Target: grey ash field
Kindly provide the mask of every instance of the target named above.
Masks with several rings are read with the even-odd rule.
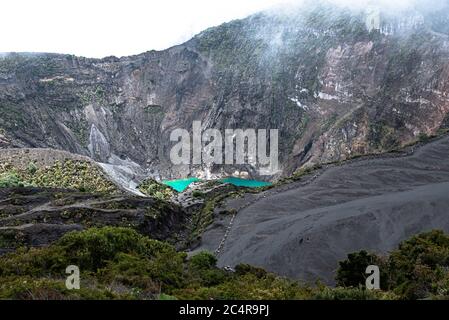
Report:
[[[318,170],[304,181],[296,182],[241,199],[228,201],[228,207],[243,207],[237,215],[218,260],[220,265],[231,266],[242,262],[260,266],[282,275],[312,282],[320,279],[329,284],[335,284],[334,280],[339,261],[344,260],[348,253],[366,250],[384,255],[396,248],[399,243],[419,233],[439,229],[449,232],[449,161],[449,138],[447,136],[415,150],[414,154],[400,153],[381,158],[363,159]],[[203,237],[208,244],[218,245],[216,236],[222,234],[223,224],[218,223],[210,227]]]
[[[307,2],[307,6],[288,12],[263,12],[204,31],[183,44],[163,51],[152,51],[129,57],[93,59],[57,54],[8,53],[0,55],[0,298],[9,299],[447,299],[449,295],[449,187],[449,2],[445,0],[437,11],[419,6],[397,15],[391,12],[379,12],[380,26],[368,28],[366,12],[347,10],[325,1]],[[206,129],[247,128],[280,129],[279,159],[282,172],[269,178],[259,176],[258,166],[173,165],[169,158],[171,131],[180,128],[190,129],[193,121],[201,121]],[[271,180],[273,187],[251,190],[213,181],[203,181],[180,193],[160,183],[164,179],[212,176],[227,177],[235,173],[257,180]],[[83,286],[81,291],[69,291],[64,287],[65,268],[72,263],[82,269]],[[381,291],[365,290],[365,267],[374,264],[382,269]]]

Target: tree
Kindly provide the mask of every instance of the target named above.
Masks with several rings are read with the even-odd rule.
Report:
[[[435,231],[421,234],[401,243],[398,250],[391,252],[389,259],[389,271],[391,278],[391,285],[395,292],[409,299],[419,299],[426,298],[432,295],[437,295],[441,289],[444,289],[445,281],[448,277],[449,273],[449,236],[442,231]]]
[[[359,251],[361,252],[353,253],[348,255],[348,259],[339,263],[339,268],[337,272],[337,278],[336,276],[337,285],[343,287],[354,287],[365,286],[367,276],[366,271],[367,267],[371,265],[376,265],[380,267],[382,263],[382,259],[375,254],[371,254],[366,251]]]

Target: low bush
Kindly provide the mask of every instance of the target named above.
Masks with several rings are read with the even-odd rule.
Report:
[[[428,233],[424,233],[413,237],[409,240],[402,242],[397,250],[392,251],[387,257],[380,257],[363,251],[349,255],[347,260],[340,263],[340,267],[337,273],[337,281],[339,285],[347,287],[357,287],[364,284],[365,280],[365,270],[368,265],[379,265],[381,272],[381,288],[398,296],[402,299],[422,299],[444,297],[448,295],[449,291],[449,236],[441,231],[433,231]]]
[[[334,288],[319,285],[312,287],[273,274],[259,268],[244,264],[238,265],[233,273],[216,267],[217,259],[212,253],[202,252],[187,259],[185,252],[179,252],[169,244],[147,238],[128,228],[105,227],[89,229],[85,231],[68,233],[55,243],[46,248],[20,248],[15,252],[0,257],[0,299],[190,299],[256,299],[280,300],[303,299],[346,300],[409,299],[425,298],[432,299],[441,299],[449,297],[449,237],[442,232],[438,231],[422,234],[402,243],[399,248],[387,257],[379,257],[364,251],[351,255],[340,266],[337,277],[340,287]],[[370,291],[363,288],[364,273],[368,264],[380,264],[385,271],[381,276],[385,279],[383,291]],[[65,286],[66,268],[69,264],[79,266],[81,273],[81,290],[68,291]]]
[[[8,172],[0,174],[0,188],[5,188],[22,187],[25,185],[23,181],[20,178],[15,172]]]
[[[144,181],[138,186],[139,191],[148,196],[149,196],[162,200],[169,200],[174,196],[175,192],[173,189],[167,186],[160,183],[153,179],[148,179]]]
[[[0,187],[19,187],[28,186],[72,189],[84,192],[116,193],[118,190],[116,186],[105,177],[100,168],[86,161],[79,161],[67,160],[63,162],[57,161],[51,166],[37,167],[34,163],[30,163],[24,170],[5,163],[0,164]]]

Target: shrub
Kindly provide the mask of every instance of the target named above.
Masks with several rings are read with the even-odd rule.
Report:
[[[127,296],[113,293],[103,288],[93,288],[89,286],[84,286],[78,290],[69,290],[67,289],[63,280],[47,279],[36,279],[28,277],[11,277],[7,278],[0,278],[0,296],[2,299],[25,300],[61,300],[86,299],[105,300],[130,298]]]
[[[429,141],[430,139],[431,141],[432,136],[427,135],[429,134],[424,133],[420,133],[418,136],[418,140],[419,142],[423,142],[425,143]]]
[[[174,195],[174,190],[167,186],[157,182],[156,180],[152,179],[148,179],[144,181],[138,186],[139,191],[140,191],[146,195],[162,200],[167,200],[171,199]]]
[[[28,165],[26,171],[27,169],[28,174],[32,175],[36,173],[38,169],[34,162],[30,162]]]
[[[385,259],[376,256],[363,251],[349,255],[347,260],[340,263],[340,267],[337,272],[337,282],[339,286],[350,287],[358,287],[364,285],[365,277],[364,271],[369,264],[379,265],[381,272],[381,288],[391,292],[403,299],[415,299],[436,298],[448,295],[449,273],[449,236],[440,231],[433,231],[421,234],[401,243],[398,249],[394,251]]]
[[[397,293],[402,295],[406,298],[411,299],[425,298],[439,293],[439,291],[445,287],[441,286],[449,276],[449,236],[440,231],[432,231],[432,232],[421,234],[401,243],[398,250],[392,252],[389,259],[389,271],[391,275],[391,288]]]
[[[360,287],[358,288],[341,288],[343,287],[334,288],[324,287],[314,295],[313,299],[318,300],[395,300],[399,298],[392,294],[379,291],[366,290],[366,289]]]
[[[226,272],[216,267],[217,259],[214,255],[208,252],[202,252],[192,257],[189,261],[189,281],[192,283],[197,283],[202,286],[210,286],[217,285],[221,283],[226,280]]]
[[[204,193],[198,190],[194,190],[192,194],[193,197],[196,198],[204,198]]]
[[[243,276],[235,275],[218,285],[206,287],[191,287],[184,289],[174,291],[174,295],[180,299],[221,300],[283,300],[306,299],[311,297],[312,289],[306,286],[301,286],[296,282],[271,275],[271,277],[259,278],[251,274],[247,274]]]
[[[159,300],[168,301],[173,300],[177,300],[176,297],[164,294],[160,294],[158,297]]]
[[[251,274],[257,277],[258,278],[262,278],[267,276],[268,274],[268,272],[261,268],[259,268],[246,264],[240,264],[236,266],[235,271],[237,275],[242,275]]]
[[[198,254],[197,254],[190,259],[190,265],[197,270],[201,270],[213,268],[215,267],[217,262],[217,258],[212,254],[208,252],[202,252]]]
[[[382,263],[380,258],[373,254],[371,254],[365,251],[359,251],[361,252],[350,254],[348,255],[348,259],[339,263],[339,267],[337,271],[337,278],[336,276],[337,285],[343,287],[352,287],[357,288],[360,286],[365,286],[367,276],[365,272],[368,266],[373,265],[378,265],[378,266]]]
[[[15,172],[5,172],[7,173],[0,174],[0,188],[2,188],[23,187],[25,185],[24,184],[19,177]]]
[[[16,252],[0,257],[0,299],[113,299],[117,298],[150,299],[255,299],[282,300],[291,299],[360,300],[387,299],[444,298],[449,297],[449,237],[442,232],[436,231],[417,236],[405,242],[385,260],[364,251],[350,255],[347,261],[340,263],[339,281],[350,287],[331,288],[323,286],[311,287],[277,276],[259,268],[244,264],[236,266],[234,273],[225,271],[216,267],[217,258],[209,252],[202,252],[187,260],[185,253],[179,252],[171,245],[142,236],[132,229],[107,227],[99,229],[95,228],[80,232],[69,233],[47,248],[19,248]],[[390,274],[388,284],[390,291],[370,291],[354,285],[362,281],[367,264],[378,264]],[[80,266],[82,289],[69,292],[64,285],[66,267],[71,264]],[[7,235],[5,240],[15,239],[16,235]]]
[[[129,285],[140,287],[147,287],[156,282],[161,282],[165,288],[177,287],[182,284],[183,262],[186,254],[176,252],[175,248],[171,245],[144,237],[132,229],[124,228],[106,227],[99,229],[94,228],[83,232],[74,232],[66,235],[57,243],[67,254],[70,263],[80,266],[80,268],[94,272],[99,271],[104,278],[113,279],[119,279]]]
[[[141,236],[135,231],[131,229],[106,227],[101,229],[92,228],[82,232],[72,232],[66,235],[57,242],[57,245],[63,248],[66,252],[67,256],[72,263],[78,265],[80,268],[95,271],[99,268],[103,267],[107,261],[113,259],[118,253],[125,252],[140,252],[144,251],[144,245],[141,240]]]
[[[173,246],[142,236],[132,229],[122,228],[105,227],[100,229],[93,228],[82,232],[73,232],[67,234],[51,246],[46,248],[20,249],[15,253],[0,258],[0,277],[21,277],[25,276],[36,278],[49,277],[58,279],[65,276],[65,270],[68,265],[75,265],[79,267],[83,277],[94,277],[102,283],[120,283],[131,288],[138,288],[147,294],[159,294],[161,290],[169,290],[180,287],[184,284],[184,266],[185,254],[177,252]]]
[[[111,182],[105,178],[100,168],[87,161],[79,161],[67,160],[63,162],[57,161],[51,166],[39,168],[31,161],[25,169],[18,168],[8,164],[0,164],[0,187],[4,186],[21,187],[29,185],[39,187],[59,188],[74,189],[83,192],[91,192],[114,193],[118,192],[117,187]]]

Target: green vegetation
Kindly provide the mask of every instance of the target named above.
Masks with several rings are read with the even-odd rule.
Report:
[[[66,126],[70,129],[71,129],[74,134],[78,140],[82,145],[87,147],[89,142],[90,131],[90,127],[88,122],[85,118],[81,118],[76,121],[69,121],[65,123]]]
[[[19,300],[70,300],[93,299],[97,300],[116,299],[126,299],[130,297],[125,295],[113,294],[105,288],[82,288],[79,290],[67,290],[63,281],[54,279],[36,279],[28,277],[5,277],[0,284],[0,297],[8,299]]]
[[[319,300],[398,300],[399,297],[390,292],[377,291],[373,291],[367,290],[361,287],[355,288],[349,287],[351,288],[337,287],[338,288],[321,287],[321,289],[314,297],[314,299]]]
[[[11,187],[24,187],[24,183],[15,172],[3,172],[5,173],[0,173],[0,188]]]
[[[165,200],[167,201],[171,199],[174,195],[175,193],[173,189],[163,184],[157,182],[156,180],[152,179],[148,179],[144,181],[138,186],[139,191],[148,196],[150,196],[161,200]]]
[[[192,217],[192,221],[190,225],[190,241],[200,238],[203,233],[206,229],[214,220],[214,211],[215,207],[217,207],[220,200],[212,198],[213,199],[206,199],[202,208],[193,213]]]
[[[67,234],[51,246],[44,248],[22,248],[13,253],[0,257],[0,299],[7,299],[208,299],[301,299],[356,300],[433,298],[443,298],[448,296],[449,273],[447,268],[449,263],[449,236],[437,231],[417,236],[403,243],[387,260],[365,252],[350,255],[347,261],[341,263],[337,277],[340,287],[332,288],[321,285],[312,287],[269,273],[262,269],[246,265],[237,265],[234,273],[216,267],[217,258],[210,253],[202,252],[188,259],[184,252],[178,252],[171,245],[144,237],[132,229],[105,227]],[[389,272],[381,273],[386,280],[382,283],[383,291],[368,291],[363,288],[366,265],[375,263]],[[81,273],[81,290],[68,291],[64,285],[66,268],[69,264],[79,266]]]
[[[48,248],[30,249],[21,249],[17,252],[0,258],[0,298],[17,298],[30,299],[34,297],[53,298],[70,297],[91,299],[116,298],[154,299],[170,297],[199,299],[204,297],[213,298],[238,298],[242,297],[269,298],[294,298],[296,286],[291,282],[266,273],[256,273],[244,268],[245,272],[229,273],[216,267],[216,259],[213,255],[203,252],[187,261],[185,252],[178,252],[170,245],[144,237],[130,229],[108,227],[100,229],[90,229],[86,231],[70,233]],[[89,288],[88,291],[67,292],[63,285],[64,272],[68,265],[76,265],[81,269],[82,288]]]
[[[429,136],[428,134],[424,133],[420,133],[418,137],[418,142],[426,143],[430,141],[432,139],[436,137],[434,136]]]
[[[192,195],[194,198],[198,198],[200,199],[205,197],[204,193],[203,192],[198,190],[194,190],[192,193]]]
[[[300,169],[293,174],[292,179],[294,181],[300,180],[303,177],[311,174],[316,171],[321,169],[322,167],[321,163],[313,166],[300,168]]]
[[[47,166],[38,168],[35,163],[29,163],[27,167],[23,169],[15,167],[13,165],[5,163],[0,164],[0,187],[21,187],[26,186],[47,187],[73,189],[85,192],[90,192],[113,193],[118,191],[114,184],[107,180],[101,170],[92,164],[86,161],[79,161],[67,160],[63,162],[57,161],[51,166]]]
[[[79,93],[78,94],[78,98],[82,105],[87,105],[95,103],[97,103],[100,105],[108,105],[107,96],[107,90],[103,87],[99,85],[96,86],[85,90]]]
[[[156,115],[163,116],[164,114],[164,110],[162,106],[158,105],[147,105],[149,106],[145,106],[144,109],[145,112],[151,115]]]
[[[214,192],[203,192],[196,190],[191,194],[194,198],[203,200],[203,204],[200,209],[196,210],[192,215],[191,221],[188,227],[190,236],[188,240],[190,243],[200,238],[203,233],[206,229],[214,220],[214,212],[215,208],[220,207],[224,199],[240,194],[233,185],[224,185],[218,189]],[[206,184],[212,185],[216,184],[216,182],[209,182]]]
[[[26,127],[26,121],[25,116],[16,105],[10,104],[2,101],[0,105],[0,123],[4,128],[1,130],[5,131],[5,129],[10,130],[10,129],[18,126],[22,127]],[[3,131],[1,135],[5,134]]]
[[[8,249],[12,248],[16,248],[17,246],[22,244],[24,240],[24,235],[20,231],[11,229],[9,230],[3,230],[0,234],[0,248],[8,248]]]
[[[384,122],[377,122],[370,125],[369,138],[368,139],[374,148],[382,152],[396,149],[401,145],[397,139],[396,129],[389,125]]]
[[[381,271],[381,288],[398,296],[402,299],[449,299],[449,236],[440,231],[433,231],[431,232],[422,234],[400,244],[399,248],[391,253],[388,257],[381,257],[368,253],[364,251],[350,255],[346,261],[340,263],[340,267],[337,273],[337,278],[338,284],[342,286],[357,287],[365,284],[364,272],[367,266],[373,264],[379,266]]]
[[[340,262],[340,267],[337,272],[337,278],[336,276],[337,285],[343,287],[357,287],[365,285],[366,278],[367,276],[365,272],[367,267],[371,265],[375,265],[379,266],[384,264],[384,261],[379,257],[373,254],[371,254],[365,251],[361,251],[361,252],[349,254],[347,260]],[[381,279],[385,281],[386,277],[385,271],[386,270],[382,269]]]
[[[251,39],[251,34],[255,30],[242,30],[246,26],[240,21],[235,21],[221,25],[219,29],[208,29],[197,37],[199,50],[206,54],[211,55],[214,59],[218,71],[223,72],[230,67],[239,74],[254,74],[258,72],[258,65],[262,55],[267,48],[267,44],[261,40]]]

